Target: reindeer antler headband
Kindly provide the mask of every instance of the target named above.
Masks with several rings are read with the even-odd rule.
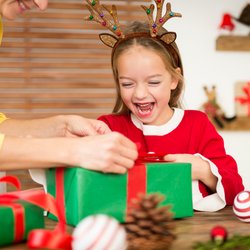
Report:
[[[100,4],[99,0],[86,0],[87,4],[87,7],[91,13],[90,16],[86,17],[85,20],[94,21],[98,22],[103,26],[110,30],[114,35],[107,33],[103,33],[99,35],[101,41],[106,45],[113,48],[113,52],[119,43],[128,39],[136,37],[150,37],[158,39],[168,45],[174,42],[176,38],[176,32],[166,32],[162,35],[158,35],[160,29],[170,18],[175,17],[181,17],[181,13],[172,12],[170,3],[166,3],[166,13],[162,16],[162,11],[165,0],[154,0],[157,7],[157,11],[155,20],[153,16],[155,7],[152,3],[149,8],[141,4],[141,6],[147,14],[149,25],[150,31],[150,35],[147,33],[132,33],[124,35],[120,27],[119,21],[118,19],[116,6],[114,5],[110,8],[107,6]],[[109,12],[109,16],[104,13]],[[113,20],[112,22],[111,17]]]

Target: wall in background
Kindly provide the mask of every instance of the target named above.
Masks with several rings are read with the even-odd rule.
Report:
[[[204,84],[210,86],[214,84],[217,88],[218,101],[228,116],[235,115],[234,96],[234,86],[237,81],[250,81],[250,52],[239,52],[215,51],[215,43],[217,36],[222,32],[218,29],[223,13],[229,13],[238,18],[242,10],[249,1],[245,0],[191,0],[187,1],[179,0],[174,0],[172,3],[172,11],[182,13],[183,17],[179,19],[175,18],[170,19],[165,27],[170,31],[175,31],[177,34],[177,42],[181,52],[183,61],[186,84],[184,99],[184,107],[190,109],[198,109],[206,99],[203,89]],[[243,178],[246,189],[250,190],[250,162],[249,158],[250,138],[250,132],[224,132],[220,132],[224,139],[226,148],[231,155],[237,160],[239,167],[239,171]],[[232,34],[247,35],[250,31],[248,27],[234,21],[236,27]]]

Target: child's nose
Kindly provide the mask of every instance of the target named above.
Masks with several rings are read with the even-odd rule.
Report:
[[[144,84],[138,84],[135,89],[134,96],[139,99],[141,99],[145,98],[148,94],[148,89],[146,85]]]

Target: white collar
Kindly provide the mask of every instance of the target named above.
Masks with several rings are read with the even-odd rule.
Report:
[[[134,114],[131,113],[131,119],[133,123],[138,129],[142,130],[144,135],[156,135],[160,136],[165,135],[169,133],[175,129],[180,123],[181,122],[184,115],[184,110],[178,108],[174,108],[174,113],[170,120],[166,123],[162,125],[145,125],[139,120],[137,118]]]

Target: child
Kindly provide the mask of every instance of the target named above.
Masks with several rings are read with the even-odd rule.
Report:
[[[148,8],[143,7],[149,16],[149,25],[138,22],[134,23],[122,34],[118,26],[119,32],[117,38],[112,35],[107,39],[108,34],[100,35],[101,41],[113,48],[111,61],[114,77],[116,84],[117,96],[113,114],[100,116],[99,120],[103,121],[114,131],[120,132],[135,142],[140,143],[139,156],[152,151],[168,162],[190,162],[192,166],[192,173],[193,203],[194,209],[202,211],[216,211],[227,205],[232,205],[235,196],[244,189],[241,178],[238,173],[236,162],[232,157],[226,154],[222,137],[218,134],[204,112],[192,110],[184,110],[180,108],[180,98],[183,88],[183,71],[180,54],[174,41],[176,37],[175,33],[167,31],[161,27],[163,22],[173,16],[179,16],[180,14],[171,12],[171,5],[167,3],[167,13],[162,17],[158,14],[161,13],[163,1],[154,0],[158,4],[156,21],[153,21],[153,7]],[[93,15],[96,7],[100,14],[101,8],[97,0],[97,6],[89,7],[94,20],[98,21],[97,17]]]

